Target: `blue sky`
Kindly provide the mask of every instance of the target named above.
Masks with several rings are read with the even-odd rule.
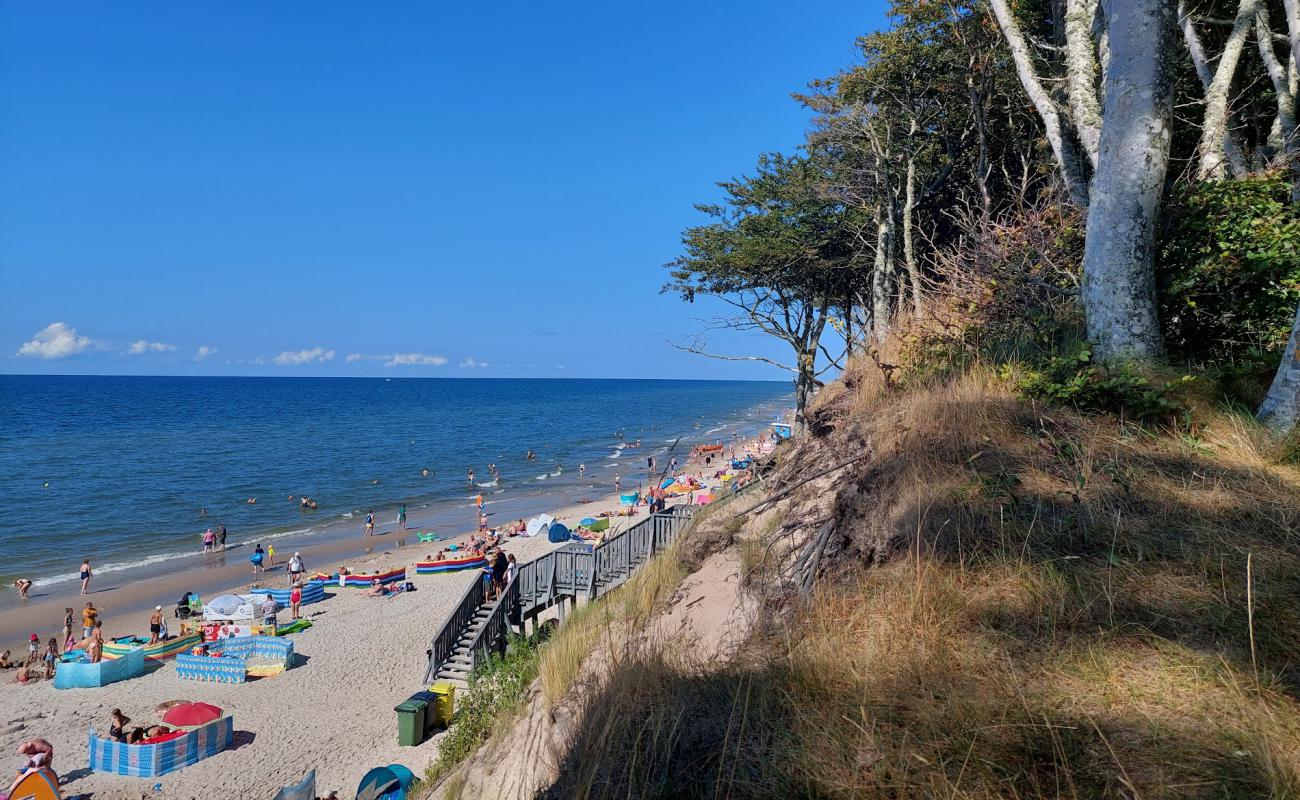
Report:
[[[715,181],[746,171],[764,150],[788,150],[800,143],[808,119],[788,93],[853,61],[853,38],[885,23],[881,2],[594,3],[6,3],[0,10],[0,372],[27,373],[737,378],[782,379],[786,374],[758,364],[719,362],[675,351],[664,340],[686,341],[713,309],[658,293],[682,228],[701,220],[691,205],[718,197]],[[710,344],[720,351],[787,357],[782,345],[760,337],[718,336]]]

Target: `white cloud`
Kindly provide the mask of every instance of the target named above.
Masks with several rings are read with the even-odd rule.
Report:
[[[126,352],[131,355],[138,355],[153,352],[166,352],[175,351],[177,347],[171,344],[160,342],[150,342],[142,339],[131,344]]]
[[[474,356],[470,356],[460,362],[459,367],[464,368],[484,368],[489,366],[488,363],[478,361]]]
[[[199,362],[203,361],[210,356],[218,352],[218,348],[205,345],[202,345],[197,348],[194,360]]]
[[[442,356],[419,353],[399,353],[386,356],[387,360],[384,365],[385,367],[422,365],[441,366],[447,363],[448,359]]]
[[[301,365],[314,362],[321,363],[332,360],[336,354],[334,350],[327,350],[318,347],[307,350],[293,351],[283,351],[272,360],[279,365]]]
[[[90,348],[94,344],[90,338],[78,335],[75,329],[62,322],[54,322],[35,334],[31,341],[22,344],[16,355],[45,359],[56,359],[78,354]]]
[[[363,354],[357,353],[351,353],[346,356],[345,361],[347,363],[353,363],[362,360],[366,358]]]

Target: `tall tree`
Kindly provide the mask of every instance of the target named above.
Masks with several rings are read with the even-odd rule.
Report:
[[[855,231],[852,212],[826,192],[827,175],[824,163],[816,157],[764,155],[754,175],[719,184],[727,195],[721,204],[696,206],[716,221],[686,230],[681,238],[685,253],[669,264],[671,279],[663,290],[677,292],[688,301],[710,294],[735,310],[713,321],[713,327],[760,331],[788,343],[794,357],[790,363],[755,355],[725,355],[708,352],[706,342],[699,338],[681,349],[716,358],[765,362],[794,374],[796,425],[804,425],[806,408],[821,375],[841,362],[823,345],[822,338],[833,309],[845,295],[853,272]]]
[[[1169,156],[1172,117],[1171,32],[1174,23],[1172,0],[1124,0],[1112,0],[1106,14],[1109,55],[1098,166],[1091,185],[1081,293],[1089,335],[1104,358],[1159,356],[1163,351],[1163,339],[1157,312],[1154,266],[1156,226]]]

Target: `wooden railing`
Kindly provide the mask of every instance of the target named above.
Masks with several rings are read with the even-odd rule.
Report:
[[[520,624],[554,605],[584,595],[591,601],[624,582],[643,564],[672,543],[689,522],[694,509],[690,506],[677,506],[650,516],[589,550],[559,549],[519,566],[503,597],[469,646],[474,670],[486,663],[490,653],[503,648],[513,620]],[[431,682],[456,649],[456,644],[472,624],[485,599],[483,581],[478,579],[468,588],[454,611],[444,622],[432,643],[424,682]]]
[[[470,646],[472,666],[470,670],[471,675],[487,663],[493,652],[504,653],[510,629],[510,617],[518,605],[518,576],[509,584],[487,620]]]
[[[484,599],[484,583],[476,574],[476,578],[467,588],[461,599],[433,638],[429,652],[429,659],[424,681],[426,685],[435,680],[438,669],[452,656],[457,642],[462,634],[471,623]]]

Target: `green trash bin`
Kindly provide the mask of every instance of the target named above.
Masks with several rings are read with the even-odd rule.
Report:
[[[396,707],[398,727],[398,740],[399,746],[415,746],[420,744],[425,740],[426,724],[427,700],[418,696],[413,696]]]

